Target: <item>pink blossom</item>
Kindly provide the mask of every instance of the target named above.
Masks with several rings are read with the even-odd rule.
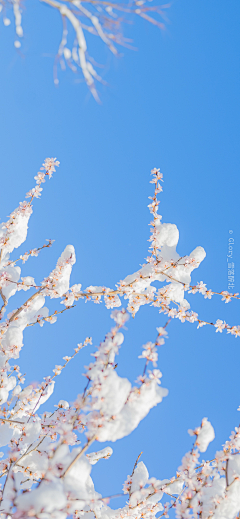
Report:
[[[226,328],[226,323],[221,320],[218,319],[216,322],[216,324],[214,325],[216,328],[216,332],[218,332],[222,333],[223,329]]]

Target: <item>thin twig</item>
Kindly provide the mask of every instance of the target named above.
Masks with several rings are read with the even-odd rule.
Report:
[[[87,450],[90,446],[95,440],[97,436],[96,433],[85,445],[83,448],[72,461],[60,477],[61,478],[65,477],[72,467],[80,458]]]
[[[31,301],[35,298],[41,293],[44,288],[43,286],[40,290],[39,290],[28,299],[24,304],[20,306],[18,310],[17,309],[11,317],[10,316],[9,323],[10,323],[17,318],[17,317],[28,304]]]
[[[61,311],[56,311],[52,314],[50,316],[41,318],[34,322],[35,323],[27,324],[27,327],[34,326],[34,325],[39,323],[43,321],[49,322],[51,318],[57,315],[61,314],[67,310],[68,310],[75,307],[77,305],[73,305],[65,308]]]

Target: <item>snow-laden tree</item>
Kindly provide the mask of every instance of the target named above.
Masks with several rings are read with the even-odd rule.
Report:
[[[70,285],[71,270],[76,260],[74,247],[68,244],[50,274],[37,284],[31,276],[22,277],[19,262],[25,263],[30,257],[38,255],[42,249],[51,246],[51,241],[16,258],[12,253],[25,241],[34,199],[41,196],[42,184],[51,177],[59,163],[56,159],[47,159],[35,177],[36,186],[27,193],[26,198],[0,227],[0,294],[2,299],[0,333],[0,353],[1,373],[0,396],[1,405],[0,418],[1,474],[0,515],[5,518],[23,519],[30,517],[41,519],[63,519],[70,517],[89,519],[149,519],[166,516],[174,511],[178,519],[200,518],[235,519],[240,510],[240,428],[236,427],[230,438],[210,462],[199,459],[214,438],[214,429],[206,417],[197,428],[188,432],[194,439],[191,450],[184,455],[181,465],[171,479],[160,480],[150,477],[146,465],[138,458],[131,472],[123,483],[123,494],[126,498],[126,505],[116,510],[113,505],[114,496],[100,496],[91,477],[91,467],[103,458],[108,459],[112,453],[111,447],[101,448],[101,442],[117,442],[132,432],[151,410],[167,396],[168,390],[161,386],[161,372],[158,368],[158,349],[164,342],[171,320],[175,319],[213,328],[216,332],[232,334],[237,338],[240,334],[240,326],[230,326],[224,321],[206,322],[191,309],[186,294],[198,292],[208,299],[215,295],[227,303],[239,295],[226,292],[217,293],[207,288],[203,282],[191,285],[191,272],[200,265],[205,256],[204,248],[198,246],[188,255],[180,257],[176,250],[179,234],[176,225],[162,222],[158,210],[162,176],[158,168],[151,171],[154,190],[149,206],[152,217],[149,253],[145,264],[136,272],[119,281],[115,289],[99,286],[90,286],[83,289],[80,284]],[[23,334],[26,327],[54,323],[58,315],[86,299],[98,304],[102,298],[115,323],[93,355],[93,360],[85,369],[86,384],[84,390],[71,405],[62,399],[55,408],[41,414],[40,409],[54,391],[55,379],[70,361],[92,342],[90,337],[73,348],[73,354],[63,357],[63,364],[54,366],[52,376],[46,376],[41,384],[24,387],[24,377],[15,361],[20,355],[23,344]],[[142,345],[142,370],[134,386],[129,380],[118,375],[116,357],[124,340],[123,330],[127,320],[146,304],[156,307],[166,316],[165,326],[157,328],[156,341]],[[7,314],[8,300],[21,290],[31,292],[18,308]],[[61,300],[63,309],[50,314],[45,302],[48,298]],[[160,284],[159,290],[152,284],[156,281]]]
[[[46,10],[46,17],[48,13],[46,7],[50,7],[56,11],[56,16],[60,16],[62,20],[62,35],[56,55],[54,70],[54,81],[57,85],[59,81],[57,75],[58,63],[63,70],[67,65],[74,72],[80,70],[93,96],[98,100],[95,81],[104,82],[97,70],[97,64],[92,56],[89,56],[87,43],[90,36],[97,37],[114,55],[118,55],[120,46],[131,47],[131,40],[123,36],[123,24],[139,16],[163,30],[166,10],[170,4],[158,5],[150,0],[137,0],[120,2],[107,0],[36,0],[42,3]],[[12,18],[14,20],[16,36],[14,43],[15,47],[19,49],[24,35],[22,15],[23,8],[27,9],[29,0],[0,0],[0,12],[2,13],[4,26],[9,26]]]

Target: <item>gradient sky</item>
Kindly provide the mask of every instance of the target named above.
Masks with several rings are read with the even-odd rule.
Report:
[[[102,104],[98,106],[82,83],[69,71],[59,74],[60,83],[57,89],[53,83],[53,64],[61,34],[61,24],[57,13],[36,1],[26,0],[23,22],[25,36],[21,55],[14,47],[13,26],[0,28],[0,75],[1,95],[0,112],[1,222],[15,208],[34,184],[33,178],[46,156],[57,157],[61,164],[51,181],[45,184],[41,200],[35,200],[27,241],[15,255],[43,244],[46,238],[55,239],[54,246],[29,261],[23,268],[23,275],[33,275],[37,283],[53,269],[60,254],[68,243],[75,245],[77,257],[71,280],[72,284],[114,286],[116,282],[138,269],[147,255],[150,217],[147,207],[152,190],[149,170],[159,166],[165,177],[160,207],[163,221],[177,224],[180,232],[179,255],[189,254],[198,244],[205,248],[207,257],[192,277],[194,283],[202,280],[214,291],[227,290],[227,253],[229,229],[234,237],[235,291],[240,291],[239,173],[239,124],[240,116],[239,93],[239,36],[240,0],[175,0],[170,7],[165,32],[140,20],[126,28],[138,51],[124,50],[122,58],[113,58],[95,39],[90,43],[92,52],[104,65],[103,74],[109,86],[99,88]],[[108,461],[102,460],[93,469],[96,489],[104,495],[121,492],[122,486],[140,451],[152,477],[171,477],[180,464],[182,456],[192,445],[186,430],[198,426],[205,415],[215,427],[216,438],[205,455],[209,460],[239,422],[240,389],[239,380],[240,340],[208,327],[197,330],[195,324],[172,322],[168,328],[169,338],[159,353],[159,367],[163,373],[162,386],[169,388],[169,395],[129,437],[112,445],[115,454]],[[61,316],[56,324],[30,328],[25,333],[25,345],[19,361],[23,373],[27,372],[26,383],[40,381],[88,335],[96,346],[112,325],[109,312],[104,306],[80,301],[75,308]],[[152,308],[143,307],[128,324],[118,363],[119,374],[134,381],[142,369],[142,361],[138,359],[142,344],[156,338],[156,327],[165,324],[165,317]],[[62,398],[72,401],[84,385],[83,368],[90,360],[90,349],[79,354],[57,380],[55,392],[46,405],[49,410]],[[205,320],[225,319],[229,324],[240,324],[238,300],[226,305],[216,295],[210,302],[198,294],[188,298],[194,310]],[[57,302],[49,308],[63,309]],[[111,505],[120,507],[120,500]]]

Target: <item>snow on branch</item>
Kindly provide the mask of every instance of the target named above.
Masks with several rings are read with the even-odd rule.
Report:
[[[71,270],[76,260],[74,247],[68,244],[57,262],[56,267],[38,285],[30,275],[20,278],[21,268],[15,264],[21,259],[23,263],[31,256],[36,256],[42,249],[50,246],[52,242],[23,254],[16,260],[9,255],[25,241],[34,198],[39,198],[46,178],[51,177],[59,163],[54,159],[46,159],[39,173],[35,176],[36,184],[27,194],[26,198],[0,228],[0,293],[3,301],[0,320],[0,445],[3,449],[0,465],[0,513],[2,518],[24,519],[31,517],[38,519],[65,519],[69,517],[89,519],[151,519],[168,516],[170,510],[175,509],[177,519],[235,519],[240,510],[240,428],[236,427],[229,439],[211,461],[200,460],[200,453],[204,453],[216,436],[209,419],[204,418],[199,426],[189,431],[190,436],[195,437],[192,449],[183,456],[182,463],[171,479],[160,480],[150,477],[146,466],[139,455],[133,468],[123,485],[123,493],[104,497],[95,490],[91,474],[92,466],[102,459],[107,460],[114,452],[110,446],[89,452],[97,443],[118,441],[130,434],[148,414],[156,406],[168,395],[168,390],[161,385],[162,374],[158,366],[158,350],[165,343],[172,318],[177,317],[183,322],[198,322],[198,327],[207,324],[191,311],[189,303],[184,297],[185,292],[198,293],[209,299],[209,295],[218,294],[227,302],[233,297],[239,299],[237,294],[209,291],[203,282],[191,286],[191,273],[205,257],[205,251],[199,246],[188,256],[180,257],[176,250],[180,233],[174,224],[162,223],[158,210],[162,176],[159,169],[152,170],[152,181],[154,191],[149,207],[152,216],[149,254],[142,268],[118,283],[116,290],[92,286],[83,291],[79,283],[70,287]],[[114,325],[92,355],[94,360],[84,369],[85,387],[72,404],[62,399],[51,411],[38,414],[38,410],[53,394],[55,382],[71,360],[93,341],[88,337],[75,347],[73,353],[63,357],[63,362],[54,366],[52,375],[45,376],[41,384],[24,386],[24,376],[15,362],[23,346],[23,334],[26,327],[47,321],[54,323],[58,314],[62,314],[80,300],[99,302],[102,297],[108,309],[113,308],[111,315]],[[168,317],[165,324],[157,328],[156,339],[143,345],[140,357],[143,363],[142,370],[134,383],[118,374],[116,359],[124,339],[125,324],[145,303],[155,306]],[[33,294],[3,320],[9,300],[18,290],[32,290]],[[230,326],[220,320],[215,323],[210,322],[220,333],[224,329],[237,337],[240,333],[240,326]],[[47,297],[63,302],[65,308],[50,315],[45,303]],[[126,504],[117,510],[110,506],[112,498],[126,495]],[[127,310],[122,307],[122,299],[129,301]],[[153,283],[162,285],[157,288]]]
[[[170,4],[160,5],[149,5],[151,0],[134,0],[130,2],[125,1],[121,2],[106,0],[37,0],[55,10],[61,16],[62,22],[62,37],[59,46],[55,62],[54,71],[54,83],[58,84],[57,64],[60,63],[61,68],[65,69],[67,64],[73,72],[81,71],[84,79],[94,98],[99,101],[95,83],[96,81],[105,83],[96,70],[96,65],[94,59],[88,53],[87,40],[90,35],[98,37],[104,45],[106,45],[112,54],[118,55],[118,46],[131,47],[130,43],[131,41],[123,36],[123,24],[135,18],[142,18],[161,29],[166,28],[162,20],[166,19],[165,13]],[[20,48],[23,35],[22,20],[22,12],[20,0],[0,0],[0,11],[3,15],[3,22],[6,27],[11,24],[11,15],[9,14],[12,9],[15,26],[16,38],[14,44],[16,48]],[[74,38],[73,43],[69,35],[69,31],[70,27],[74,32]],[[24,7],[27,8],[28,0],[25,0]]]

